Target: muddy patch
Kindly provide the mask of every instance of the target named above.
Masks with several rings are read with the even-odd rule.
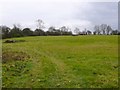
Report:
[[[27,59],[31,57],[24,52],[20,52],[10,51],[6,51],[8,52],[3,52],[2,55],[2,62],[5,63],[9,61],[22,61]]]
[[[16,43],[21,42],[25,42],[25,40],[5,40],[4,43]]]

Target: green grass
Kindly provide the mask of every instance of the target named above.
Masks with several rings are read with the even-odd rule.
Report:
[[[2,64],[3,73],[2,74],[2,87],[15,88],[56,88],[54,87],[61,88],[112,88],[117,88],[118,86],[118,36],[111,35],[107,36],[101,35],[99,36],[91,35],[89,36],[45,36],[31,37],[13,38],[16,40],[25,40],[25,42],[9,43],[3,43],[2,47],[3,53],[5,53],[5,58],[7,58],[7,62]],[[21,51],[25,55],[21,58],[19,54]],[[22,59],[18,60],[18,58],[19,57]]]

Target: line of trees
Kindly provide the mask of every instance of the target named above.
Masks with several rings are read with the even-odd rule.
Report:
[[[27,28],[21,29],[18,25],[14,25],[12,29],[8,28],[10,27],[4,26],[0,26],[0,30],[2,30],[2,39],[16,37],[31,36],[51,36],[66,35],[72,35],[72,32],[67,29],[68,28],[64,26],[59,29],[57,29],[54,27],[53,26],[49,27],[48,31],[44,31],[43,29],[38,28],[33,31],[29,28]]]
[[[118,30],[114,30],[111,28],[112,27],[106,24],[102,24],[100,25],[95,25],[93,34],[96,35],[116,35],[120,34],[120,32]]]
[[[86,29],[81,32],[79,28],[77,26],[74,30],[74,32],[75,34],[72,33],[71,29],[65,26],[63,26],[58,29],[57,29],[53,26],[49,27],[47,31],[44,31],[44,22],[42,20],[38,19],[37,22],[37,30],[36,28],[33,32],[30,28],[27,28],[21,29],[21,27],[18,23],[18,25],[14,24],[12,29],[6,26],[0,26],[0,30],[2,30],[1,35],[2,33],[2,39],[16,37],[31,36],[51,36],[49,35],[54,36],[56,36],[61,35],[59,36],[66,35],[92,35],[90,34],[97,35],[120,35],[120,32],[118,30],[114,30],[110,27],[112,26],[107,25],[107,24],[95,25],[94,30],[93,32],[89,30]]]
[[[120,31],[116,30],[113,30],[111,26],[106,24],[102,24],[100,25],[95,25],[94,28],[93,32],[89,30],[86,29],[86,28],[82,31],[80,31],[80,30],[77,26],[74,30],[74,32],[78,35],[92,35],[90,34],[97,35],[120,35]]]

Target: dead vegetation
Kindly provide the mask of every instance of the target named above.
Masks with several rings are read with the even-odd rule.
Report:
[[[2,55],[2,62],[5,63],[9,61],[22,61],[28,58],[30,58],[29,55],[28,55],[24,52],[20,52],[10,51],[6,51],[8,52],[3,52]]]
[[[21,42],[25,42],[25,40],[5,40],[4,43],[14,43]]]

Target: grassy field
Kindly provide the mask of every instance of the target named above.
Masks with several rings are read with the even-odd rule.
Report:
[[[89,36],[43,36],[15,38],[13,39],[18,40],[25,40],[24,42],[8,43],[3,43],[2,47],[3,53],[2,51],[3,56],[2,73],[2,87],[15,88],[56,88],[54,87],[61,88],[112,88],[117,88],[118,86],[118,36],[111,35],[107,36],[101,35],[99,36],[91,35]],[[4,39],[3,42],[5,41]]]

